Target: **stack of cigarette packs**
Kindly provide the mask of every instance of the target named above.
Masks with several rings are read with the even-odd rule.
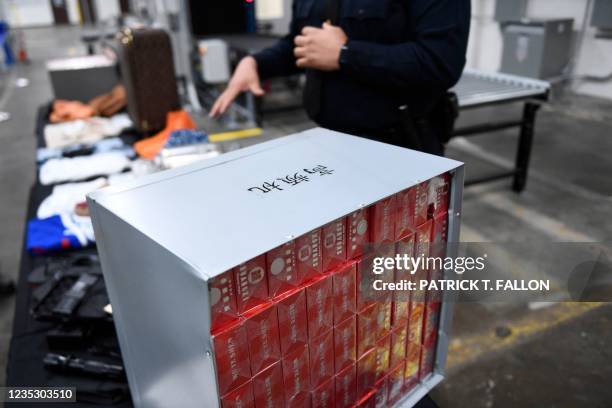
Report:
[[[436,271],[422,270],[415,273],[386,268],[382,274],[373,273],[372,264],[374,257],[394,258],[398,254],[429,256],[435,247],[432,242],[445,243],[450,182],[450,175],[445,173],[320,227],[225,272],[209,282],[212,328],[219,391],[222,408],[243,407],[377,407],[392,406],[418,385],[420,380],[433,373],[441,303],[433,294],[416,293],[411,300],[409,292],[375,291],[372,286],[373,280],[392,281],[421,278],[432,279]]]
[[[94,192],[88,198],[96,239],[132,398],[136,407],[159,408],[171,406],[228,408],[321,407],[411,407],[443,379],[452,309],[447,294],[423,290],[375,290],[375,283],[393,284],[409,281],[441,279],[446,271],[421,268],[409,270],[385,264],[381,272],[379,260],[403,256],[453,256],[453,246],[444,244],[458,240],[464,170],[462,163],[324,129],[316,128]]]

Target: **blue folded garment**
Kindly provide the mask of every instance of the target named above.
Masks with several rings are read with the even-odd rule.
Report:
[[[40,254],[77,248],[82,248],[87,246],[94,242],[93,233],[90,226],[91,220],[87,217],[80,217],[75,215],[65,214],[61,214],[42,219],[33,219],[28,222],[27,229],[27,250],[34,254]]]
[[[190,130],[178,130],[172,132],[165,145],[166,149],[167,148],[192,145],[197,144],[208,143],[208,135],[202,131]]]

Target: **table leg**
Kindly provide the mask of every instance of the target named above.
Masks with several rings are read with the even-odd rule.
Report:
[[[537,112],[540,108],[540,104],[531,102],[527,102],[524,107],[523,114],[523,118],[520,130],[516,159],[515,171],[516,171],[513,182],[513,190],[518,193],[522,192],[524,189],[527,181],[529,165],[533,141],[535,123]]]

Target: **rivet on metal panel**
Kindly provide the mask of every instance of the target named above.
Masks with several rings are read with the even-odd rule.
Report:
[[[460,217],[461,213],[460,215],[460,212],[457,212],[455,215],[458,217]]]
[[[212,354],[210,350],[206,350],[206,352],[205,353],[207,358],[211,358]]]

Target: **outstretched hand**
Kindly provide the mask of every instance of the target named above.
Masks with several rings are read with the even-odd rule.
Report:
[[[225,91],[218,97],[209,113],[209,117],[216,117],[225,113],[230,105],[241,92],[249,91],[258,96],[262,96],[265,92],[261,87],[258,73],[256,60],[252,56],[247,56],[240,61]]]

